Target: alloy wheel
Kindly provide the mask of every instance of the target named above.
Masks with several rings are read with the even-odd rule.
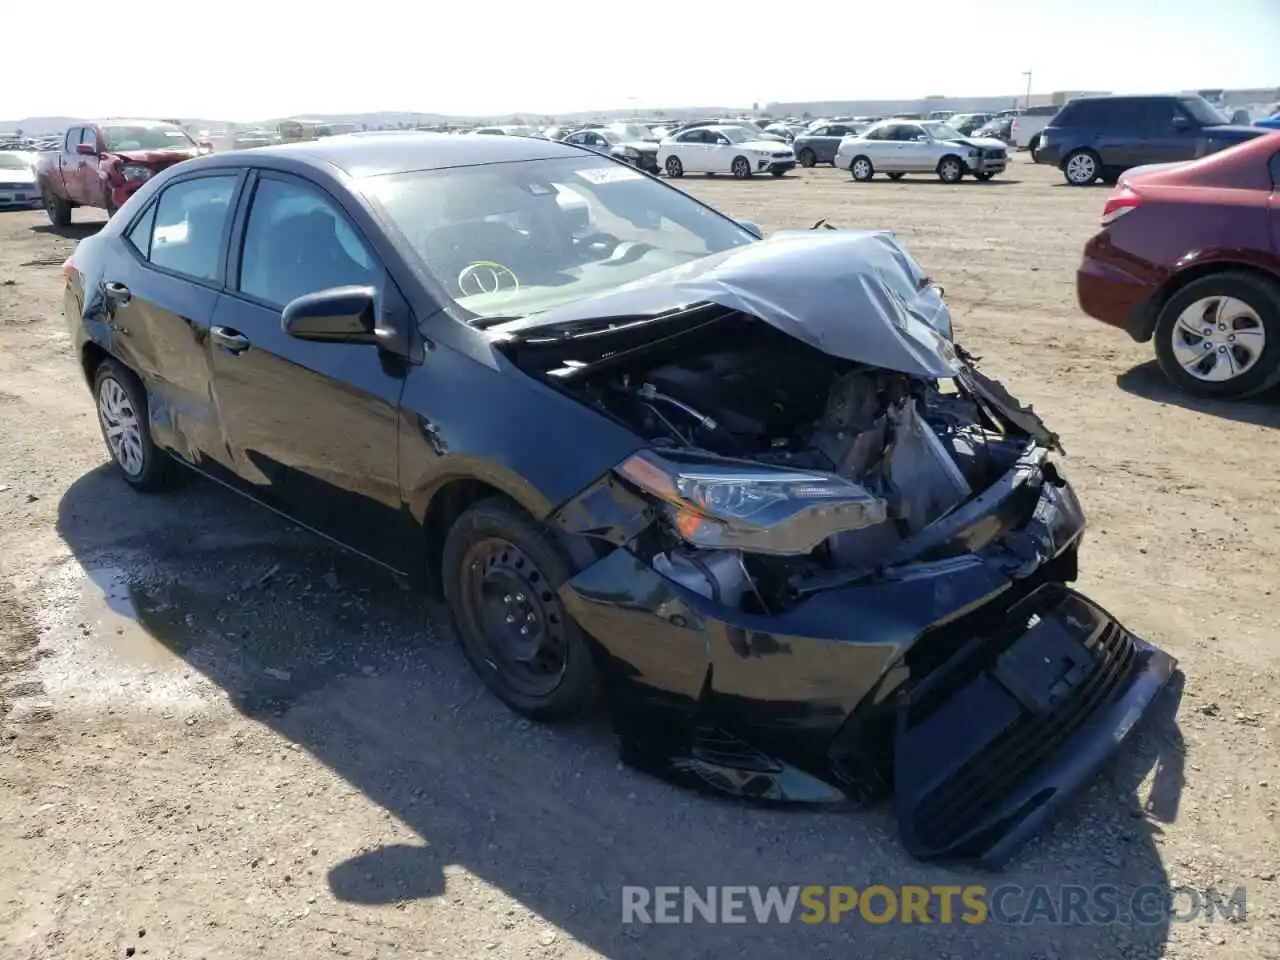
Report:
[[[858,180],[865,180],[870,178],[872,170],[870,162],[864,158],[859,158],[852,163],[851,172],[854,178]]]
[[[749,177],[751,173],[750,163],[743,158],[736,158],[732,165],[732,172],[735,177],[741,179]]]
[[[1244,301],[1234,297],[1212,296],[1197,300],[1181,312],[1172,328],[1172,352],[1177,362],[1185,372],[1196,379],[1209,383],[1221,383],[1240,377],[1253,368],[1261,357],[1266,345],[1266,330],[1257,312]]]
[[[1097,163],[1091,154],[1081,152],[1074,155],[1068,160],[1066,168],[1066,177],[1072,184],[1083,185],[1092,183],[1097,177]]]
[[[122,470],[131,477],[141,476],[145,463],[141,425],[132,400],[123,385],[113,377],[108,376],[101,381],[98,393],[98,410],[104,433],[113,457]]]

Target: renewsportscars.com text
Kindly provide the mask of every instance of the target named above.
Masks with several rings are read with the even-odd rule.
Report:
[[[650,887],[628,886],[622,887],[622,920],[624,924],[732,923],[785,924],[796,922],[811,924],[854,922],[874,924],[1143,924],[1148,925],[1221,920],[1246,921],[1245,889],[1239,886],[1229,893],[1185,886],[1142,886],[1127,892],[1113,885],[1001,886],[966,885],[896,886],[795,885],[791,886]]]

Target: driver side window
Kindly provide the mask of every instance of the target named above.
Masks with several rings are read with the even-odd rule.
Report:
[[[375,284],[380,273],[374,257],[341,210],[320,192],[294,182],[263,177],[255,189],[244,236],[239,289],[245,294],[281,308],[301,295],[339,286]]]

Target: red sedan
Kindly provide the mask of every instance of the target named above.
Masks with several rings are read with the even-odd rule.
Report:
[[[1240,397],[1264,391],[1280,383],[1280,136],[1277,132],[1192,162],[1135,167],[1123,176],[1104,207],[1101,231],[1088,241],[1076,279],[1079,306],[1090,316],[1126,330],[1138,343],[1154,339],[1157,360],[1165,375],[1185,392],[1208,397]]]

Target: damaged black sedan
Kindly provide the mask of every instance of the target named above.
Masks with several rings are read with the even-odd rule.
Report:
[[[401,573],[419,574],[444,593],[465,655],[493,693],[535,720],[572,720],[603,703],[611,712],[627,762],[696,787],[759,802],[827,804],[894,793],[905,845],[917,857],[1001,861],[1091,776],[1148,707],[1175,667],[1173,661],[1067,585],[1075,578],[1085,518],[1057,463],[1059,438],[954,344],[942,292],[888,232],[793,230],[768,238],[626,164],[545,140],[424,135],[332,139],[196,159],[156,176],[66,263],[65,312],[110,452],[124,479],[139,490],[163,490],[188,466]]]

